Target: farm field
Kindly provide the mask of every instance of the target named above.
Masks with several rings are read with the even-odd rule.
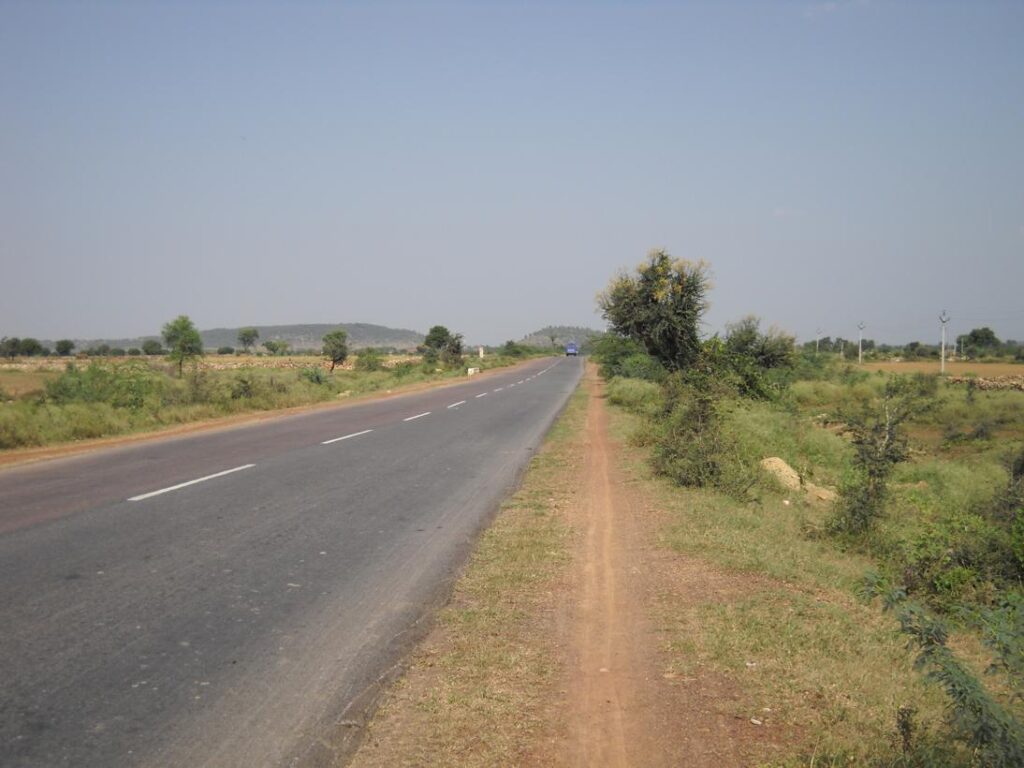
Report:
[[[467,366],[490,370],[519,362],[525,358],[491,355],[483,359],[468,357],[457,367],[423,363],[419,357],[402,355],[380,357],[360,363],[358,353],[331,372],[329,363],[319,356],[210,356],[187,366],[179,377],[176,366],[162,357],[137,357],[18,359],[0,365],[0,450],[35,448],[165,429],[249,413],[342,401],[377,392],[390,392],[466,376]]]
[[[946,366],[947,374],[958,376],[973,375],[984,378],[999,376],[1024,376],[1024,364],[1014,363],[964,361],[947,361]],[[863,365],[865,370],[892,373],[915,373],[938,374],[940,366],[938,361],[926,360],[926,361],[884,362],[868,362]]]

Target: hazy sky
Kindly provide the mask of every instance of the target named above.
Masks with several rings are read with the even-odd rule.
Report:
[[[820,327],[826,334],[856,337],[858,320],[877,340],[937,339],[939,310],[949,310],[953,334],[988,323],[1003,337],[1024,338],[1024,2],[931,2],[565,3],[45,3],[0,1],[0,335],[96,337],[151,333],[180,312],[204,327],[301,322],[373,322],[422,330],[441,322],[473,341],[500,342],[551,323],[602,326],[593,298],[619,267],[635,265],[652,246],[711,263],[715,279],[708,331],[750,312],[808,339]]]

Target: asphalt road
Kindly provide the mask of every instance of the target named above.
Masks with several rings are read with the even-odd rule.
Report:
[[[169,439],[0,471],[0,766],[265,766],[330,764],[334,745],[420,631],[422,620],[444,597],[476,534],[511,488],[582,375],[581,360],[548,358],[477,381],[347,408],[316,411],[256,425]]]

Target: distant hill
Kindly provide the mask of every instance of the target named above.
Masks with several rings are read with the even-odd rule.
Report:
[[[408,329],[398,329],[366,323],[338,323],[326,324],[255,326],[259,332],[259,343],[270,340],[288,342],[292,349],[308,349],[320,347],[322,338],[326,333],[341,328],[347,331],[349,346],[353,348],[378,347],[394,347],[400,349],[413,349],[423,342],[424,335]],[[237,346],[238,328],[217,328],[200,332],[205,347]]]
[[[270,340],[288,342],[291,348],[298,350],[319,348],[324,334],[340,327],[348,331],[350,348],[381,347],[393,347],[399,349],[414,349],[424,340],[424,335],[415,331],[363,323],[336,323],[332,324],[305,324],[262,326],[255,326],[259,333],[259,343]],[[199,331],[204,347],[211,350],[224,346],[237,347],[238,328],[217,328]],[[80,351],[103,344],[118,348],[140,347],[146,339],[160,340],[160,336],[152,335],[142,337],[111,339],[75,339],[76,350]],[[43,344],[52,348],[54,342],[44,339]]]
[[[555,340],[554,347],[564,347],[569,341],[575,341],[584,352],[594,339],[605,333],[591,328],[575,326],[548,326],[524,336],[520,341],[525,344],[540,347],[552,347],[552,334]]]

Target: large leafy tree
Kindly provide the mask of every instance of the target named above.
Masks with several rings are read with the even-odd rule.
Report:
[[[338,329],[325,334],[322,339],[323,345],[323,353],[331,362],[331,366],[330,370],[332,373],[336,366],[343,363],[347,358],[348,354],[347,333],[344,329]]]
[[[605,318],[615,332],[639,342],[650,355],[656,358],[669,370],[686,369],[697,359],[701,348],[699,329],[701,318],[709,306],[706,298],[710,285],[707,264],[672,258],[664,249],[652,250],[633,273],[622,273],[613,279],[605,291],[598,296],[598,303]]]
[[[17,337],[3,337],[0,341],[0,355],[13,359],[20,353],[20,348],[21,340]]]
[[[436,363],[442,352],[450,342],[451,334],[449,330],[443,325],[436,325],[430,328],[422,345],[418,346],[418,350],[422,355],[426,363]]]
[[[178,363],[178,372],[181,376],[185,361],[203,355],[203,349],[200,335],[193,323],[187,315],[180,315],[163,326],[162,337],[169,350],[169,357]]]
[[[239,329],[237,336],[237,340],[240,346],[247,352],[253,348],[259,338],[259,333],[257,328],[253,327],[244,327]]]
[[[59,356],[69,356],[75,347],[74,341],[67,339],[62,339],[55,342],[55,350]]]

